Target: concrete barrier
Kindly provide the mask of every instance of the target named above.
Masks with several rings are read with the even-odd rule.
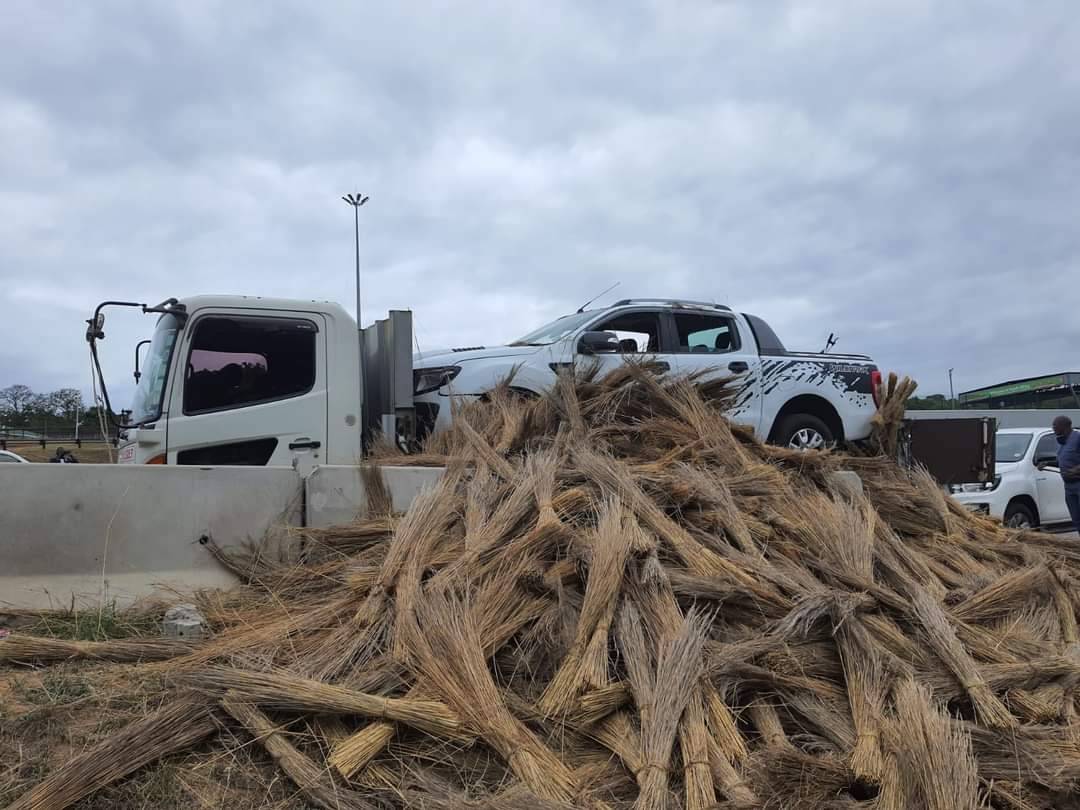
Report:
[[[364,483],[358,466],[319,466],[306,480],[306,522],[308,526],[321,527],[348,523],[365,512],[367,502]],[[443,468],[403,467],[383,466],[381,471],[392,497],[394,511],[405,512],[415,496],[424,489],[435,485],[443,474]]]
[[[304,525],[325,526],[349,522],[366,509],[366,492],[358,466],[320,466],[305,480],[292,468],[19,464],[0,465],[0,613],[4,607],[26,609],[96,605],[109,600],[125,606],[139,597],[234,585],[236,580],[210,554],[199,538],[208,537],[227,551],[261,543],[273,559],[294,560],[301,549],[296,534],[274,528]],[[442,468],[385,467],[381,470],[389,488],[395,511],[406,512],[415,495],[441,478]]]
[[[268,553],[285,560],[297,552],[295,543],[285,531],[266,536],[273,526],[300,523],[302,482],[298,474],[290,468],[139,466],[100,465],[0,464],[0,607],[39,608],[94,605],[114,599],[119,605],[172,588],[183,591],[234,584],[234,578],[215,561],[198,539],[207,535],[224,548],[236,548],[248,543],[266,543]]]

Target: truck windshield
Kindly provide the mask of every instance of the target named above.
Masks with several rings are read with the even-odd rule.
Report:
[[[1005,434],[997,433],[995,439],[995,462],[1016,462],[1022,460],[1032,440],[1031,434]]]
[[[163,395],[171,358],[179,329],[179,322],[172,314],[165,314],[159,320],[146,356],[144,368],[136,389],[132,407],[131,422],[136,425],[154,421],[161,416]]]
[[[508,345],[512,346],[545,345],[557,342],[575,331],[596,315],[596,310],[564,316],[514,341]]]

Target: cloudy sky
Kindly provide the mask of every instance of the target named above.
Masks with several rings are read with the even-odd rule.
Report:
[[[83,321],[97,302],[110,297],[150,301],[201,293],[238,293],[330,299],[354,306],[352,213],[339,196],[358,189],[372,197],[362,212],[364,321],[391,308],[412,308],[421,349],[504,341],[567,311],[618,280],[618,296],[683,296],[724,302],[766,317],[790,346],[818,350],[831,330],[839,335],[837,350],[871,353],[883,368],[911,373],[926,393],[947,390],[946,368],[954,366],[957,391],[1016,377],[1080,368],[1080,15],[1073,0],[947,2],[863,0],[453,3],[6,1],[0,36],[0,384],[90,387]],[[117,313],[107,325],[107,372],[122,396],[130,381],[131,349],[153,327],[148,316]]]

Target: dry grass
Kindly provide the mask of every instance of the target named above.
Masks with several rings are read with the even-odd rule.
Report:
[[[442,483],[398,515],[376,469],[364,472],[370,498],[348,526],[301,530],[309,543],[302,565],[216,550],[244,584],[230,591],[194,594],[214,633],[196,649],[178,646],[122,615],[52,617],[0,641],[0,802],[28,807],[245,807],[598,808],[877,808],[1012,807],[1036,810],[1072,806],[1080,779],[1080,731],[1075,692],[1080,685],[1080,553],[1055,540],[1009,530],[957,508],[922,473],[903,470],[883,454],[795,453],[763,444],[718,412],[732,394],[721,382],[659,376],[648,366],[628,365],[604,376],[595,369],[564,377],[549,395],[524,401],[502,385],[484,402],[458,407],[455,424],[414,457],[385,450],[387,462],[446,465]],[[889,448],[909,384],[891,379],[875,435],[877,447]],[[827,473],[855,468],[865,480],[865,498],[837,490]]]

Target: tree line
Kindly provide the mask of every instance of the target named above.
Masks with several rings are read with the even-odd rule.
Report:
[[[81,430],[88,435],[99,433],[97,406],[86,407],[81,391],[74,388],[63,388],[48,392],[36,392],[27,385],[15,384],[0,389],[0,429],[27,430],[49,434],[73,432],[77,423],[82,426]]]

